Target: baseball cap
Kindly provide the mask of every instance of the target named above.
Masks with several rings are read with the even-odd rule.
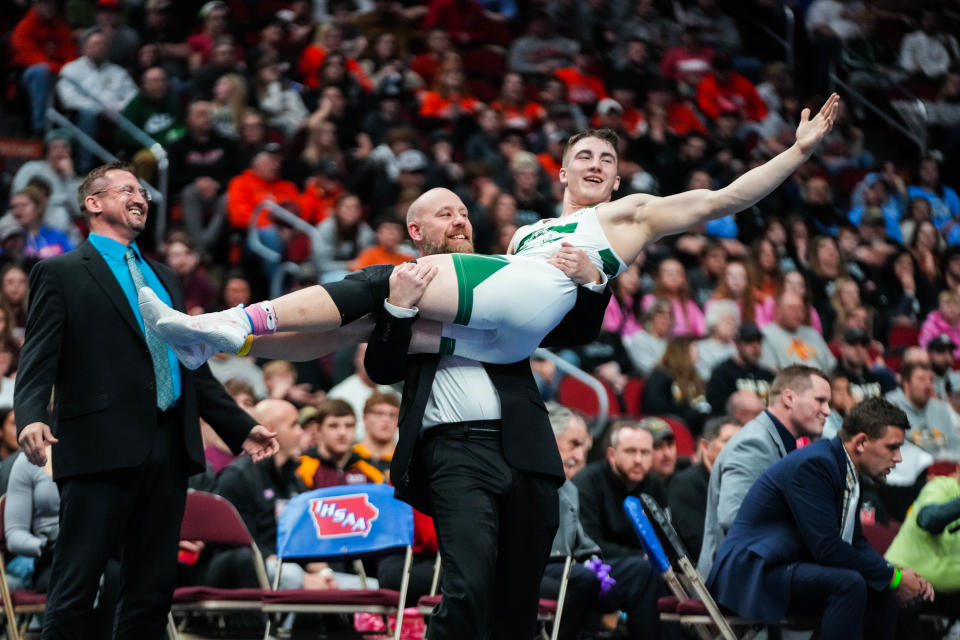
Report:
[[[675,440],[675,435],[667,422],[661,418],[655,417],[648,417],[640,421],[639,426],[644,429],[650,432],[653,438],[653,443],[654,447],[666,440]]]
[[[6,241],[8,239],[17,235],[25,235],[26,231],[11,215],[11,219],[0,221],[0,242]]]
[[[212,11],[220,9],[228,9],[227,4],[221,0],[210,0],[201,7],[198,13],[198,18],[205,19]]]
[[[941,333],[930,341],[928,344],[928,350],[939,351],[952,351],[956,349],[956,345],[950,337],[946,333]]]
[[[121,0],[97,0],[96,5],[95,5],[97,9],[118,10],[122,9],[122,4]]]
[[[156,11],[160,11],[169,9],[173,6],[171,0],[147,0],[145,7],[146,10]]]
[[[283,147],[279,143],[273,142],[268,142],[258,149],[257,154],[258,155],[262,153],[277,154],[283,154]]]
[[[751,342],[762,340],[763,336],[762,332],[756,324],[751,322],[745,322],[740,325],[736,337],[736,341]]]
[[[608,115],[612,112],[617,111],[615,112],[623,113],[623,107],[615,100],[611,98],[605,98],[600,100],[596,108],[598,114],[603,115]]]
[[[566,130],[560,129],[556,129],[548,135],[548,141],[556,143],[564,143],[568,141],[571,136]]]
[[[397,168],[401,171],[415,172],[427,169],[427,158],[421,151],[414,149],[408,149],[399,154],[397,160]]]
[[[849,328],[842,334],[842,342],[849,345],[854,345],[869,346],[871,340],[869,334],[861,328]]]
[[[533,153],[525,151],[518,151],[514,156],[510,163],[511,170],[516,171],[537,171],[539,168],[539,162]]]
[[[311,405],[306,405],[299,410],[299,416],[298,420],[300,424],[304,424],[312,419],[316,419],[319,415],[319,410],[315,407]]]

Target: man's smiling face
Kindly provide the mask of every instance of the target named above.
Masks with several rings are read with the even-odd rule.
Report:
[[[614,191],[619,185],[617,150],[607,141],[596,137],[590,136],[583,138],[575,143],[564,159],[564,165],[560,171],[560,182],[565,185],[574,201],[598,203],[608,201]]]

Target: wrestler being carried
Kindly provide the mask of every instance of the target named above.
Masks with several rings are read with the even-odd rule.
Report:
[[[610,202],[609,197],[619,180],[617,148],[602,136],[585,136],[568,149],[560,179],[576,174],[585,197],[595,191],[602,203],[559,218],[545,219],[516,231],[509,256],[487,256],[467,254],[430,255],[397,268],[411,270],[426,283],[418,304],[420,317],[410,349],[417,352],[451,354],[490,363],[512,363],[530,355],[542,340],[575,304],[577,284],[551,261],[561,243],[566,242],[584,251],[599,271],[613,278],[635,260],[646,244],[704,222],[744,210],[764,198],[807,161],[836,120],[840,98],[833,93],[813,119],[804,108],[793,146],[719,190],[694,190],[663,197],[635,194]],[[382,307],[390,292],[388,279],[359,277],[302,290],[248,307],[189,317],[166,307],[149,289],[140,289],[140,305],[146,323],[172,346],[187,367],[196,368],[215,352],[248,353],[255,337],[287,332],[344,332],[322,342],[332,350],[348,342],[364,339],[346,325]],[[463,206],[456,194],[444,189],[433,189],[411,204],[411,214],[420,205]],[[304,358],[320,356],[315,349]]]

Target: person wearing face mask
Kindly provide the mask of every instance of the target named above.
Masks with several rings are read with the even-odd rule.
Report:
[[[799,437],[820,437],[826,419],[830,414],[831,387],[826,375],[818,369],[801,365],[792,365],[782,370],[772,382],[767,409],[748,424],[730,440],[717,457],[710,474],[702,548],[698,563],[698,571],[705,576],[709,574],[717,551],[732,523],[749,488],[763,471],[795,449]]]

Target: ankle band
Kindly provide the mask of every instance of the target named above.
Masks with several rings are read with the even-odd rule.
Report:
[[[277,332],[277,318],[271,301],[264,301],[245,308],[246,313],[250,320],[252,328],[253,335],[270,335]]]

